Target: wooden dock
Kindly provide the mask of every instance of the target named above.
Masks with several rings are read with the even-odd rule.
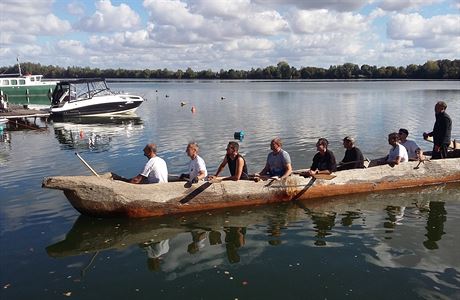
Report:
[[[0,111],[0,118],[13,119],[34,118],[46,118],[50,116],[50,112],[45,110],[29,109],[25,109],[19,106],[10,106],[10,110],[3,112]]]
[[[7,119],[7,129],[12,130],[17,130],[23,128],[38,130],[45,130],[47,127],[48,118],[50,117],[50,112],[45,110],[34,109],[24,108],[21,106],[14,106],[10,105],[8,111],[0,111],[0,119]],[[45,123],[45,127],[41,127],[36,124],[37,117]],[[34,119],[32,121],[28,119]]]

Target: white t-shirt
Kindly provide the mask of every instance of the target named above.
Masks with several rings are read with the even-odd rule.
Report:
[[[399,144],[396,144],[396,147],[390,149],[389,154],[387,161],[393,161],[395,160],[397,156],[401,157],[400,162],[407,162],[408,160],[408,155],[407,151],[405,147]]]
[[[191,160],[189,166],[189,178],[192,179],[198,176],[199,171],[204,171],[206,177],[208,174],[206,168],[205,162],[201,157],[197,155],[195,159]]]
[[[146,164],[143,171],[139,174],[147,178],[149,183],[159,183],[168,182],[168,171],[166,163],[163,159],[157,156],[154,157],[149,159],[149,160]]]
[[[416,150],[421,148],[413,141],[411,140],[407,140],[405,141],[407,142],[401,143],[406,149],[407,150],[409,159],[417,159],[417,157]]]

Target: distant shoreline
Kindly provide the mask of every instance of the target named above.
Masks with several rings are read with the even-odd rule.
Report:
[[[105,78],[107,82],[114,83],[128,83],[132,82],[139,83],[166,82],[224,82],[228,83],[235,82],[291,82],[295,83],[312,82],[376,82],[399,81],[460,81],[460,79],[407,79],[387,78],[377,79],[379,78],[371,79],[366,78],[360,79],[150,79],[128,78]],[[58,78],[54,80],[67,80]],[[78,78],[67,78],[71,80]]]

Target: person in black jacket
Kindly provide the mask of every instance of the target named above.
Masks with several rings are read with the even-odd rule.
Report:
[[[312,176],[316,174],[330,174],[337,170],[336,161],[335,157],[332,151],[328,150],[328,141],[324,138],[320,138],[316,144],[317,150],[318,151],[313,158],[313,162],[310,168],[306,173],[301,175],[308,176]]]
[[[434,142],[432,157],[434,159],[447,158],[447,151],[451,141],[451,134],[452,122],[450,117],[445,111],[448,105],[443,101],[438,101],[435,106],[435,114],[436,120],[434,126],[433,131],[428,133],[424,132],[423,134],[424,140],[431,136],[433,137],[433,144]]]
[[[338,171],[359,168],[364,168],[364,158],[362,153],[359,148],[356,147],[354,143],[354,139],[352,137],[348,136],[343,139],[343,145],[346,150],[345,153],[343,160],[340,162],[338,167],[337,168]]]

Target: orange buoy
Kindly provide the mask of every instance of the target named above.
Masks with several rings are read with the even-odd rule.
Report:
[[[191,111],[193,113],[197,112],[196,111],[196,110],[195,106],[192,106]]]

